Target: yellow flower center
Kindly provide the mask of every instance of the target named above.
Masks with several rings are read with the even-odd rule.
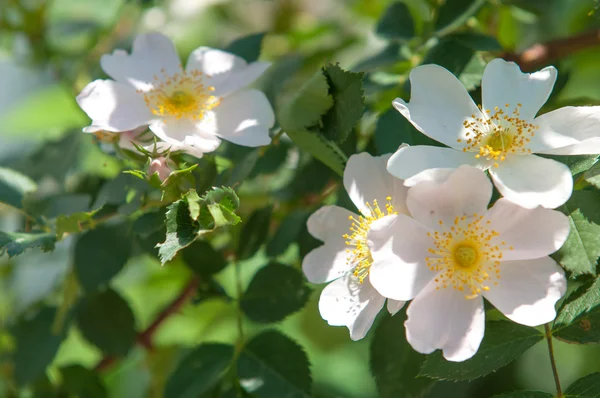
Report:
[[[171,76],[166,75],[163,70],[163,78],[154,77],[153,88],[149,91],[143,93],[146,104],[154,115],[165,117],[169,116],[178,120],[182,118],[186,118],[194,121],[198,121],[202,119],[207,111],[212,110],[220,104],[220,99],[210,94],[214,91],[214,87],[204,85],[205,77],[203,73],[196,70],[188,71],[182,71]]]
[[[487,109],[482,117],[477,117],[473,115],[463,122],[464,127],[468,130],[465,135],[465,139],[457,139],[458,142],[466,141],[466,145],[463,149],[464,152],[477,152],[476,158],[483,158],[494,161],[494,167],[498,167],[500,162],[505,160],[507,155],[512,154],[530,154],[531,150],[526,147],[539,127],[527,122],[520,118],[520,109],[523,105],[519,103],[515,109],[510,113],[510,104],[505,104],[505,110],[495,106],[493,113]]]
[[[471,299],[490,289],[490,285],[497,285],[500,278],[500,261],[503,256],[503,250],[513,250],[513,247],[506,247],[506,242],[498,242],[499,233],[489,228],[490,220],[484,221],[484,217],[476,215],[456,217],[452,225],[446,226],[443,221],[439,221],[440,229],[434,232],[426,234],[433,239],[433,246],[428,249],[432,256],[425,259],[430,270],[438,274],[435,279],[437,290],[449,287],[466,292],[465,299]]]
[[[352,222],[350,229],[350,233],[342,236],[346,241],[346,245],[353,247],[346,250],[347,254],[347,263],[354,267],[353,275],[362,283],[369,273],[370,267],[373,261],[367,242],[367,235],[373,222],[388,215],[397,214],[394,209],[391,203],[391,197],[387,196],[386,199],[385,211],[380,208],[376,199],[371,206],[367,201],[366,206],[369,210],[369,214],[364,214],[358,217],[350,216],[349,218]]]

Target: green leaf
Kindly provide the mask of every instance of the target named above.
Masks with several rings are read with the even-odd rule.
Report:
[[[130,233],[130,226],[127,224],[116,224],[108,226],[101,226],[93,230],[87,232],[80,236],[75,245],[74,254],[74,267],[77,278],[84,290],[88,291],[93,291],[108,284],[113,277],[121,270],[129,258],[132,250],[132,237]]]
[[[465,23],[469,17],[476,13],[483,4],[485,0],[445,0],[445,1],[438,11],[438,17],[435,25],[435,29],[439,35],[445,34],[459,27]]]
[[[568,166],[571,171],[571,174],[574,175],[584,172],[592,168],[596,164],[598,159],[598,155],[571,155],[567,156],[551,155],[543,155],[543,157],[555,160]]]
[[[307,220],[309,213],[304,210],[294,210],[286,216],[286,218],[282,221],[277,230],[273,235],[266,248],[266,254],[270,257],[275,257],[283,254],[288,247],[296,240]]]
[[[240,217],[236,215],[235,211],[239,205],[239,200],[233,189],[226,187],[214,188],[201,198],[197,199],[197,195],[188,192],[182,199],[173,203],[167,208],[166,219],[167,232],[165,242],[158,244],[160,257],[163,264],[172,259],[178,252],[192,243],[200,235],[211,231],[220,226],[227,225],[234,225],[241,221]],[[196,217],[195,221],[192,217],[191,210]]]
[[[182,199],[173,203],[167,207],[166,218],[166,226],[167,230],[165,242],[157,244],[159,248],[159,254],[162,265],[174,258],[178,251],[190,245],[201,232],[199,223],[191,219],[189,207],[186,200]]]
[[[512,392],[504,393],[499,395],[495,395],[491,398],[554,398],[554,395],[548,393],[537,391],[514,391]]]
[[[593,191],[574,191],[568,202],[559,209],[569,217],[570,227],[570,231],[567,239],[565,243],[552,257],[556,259],[564,268],[571,272],[573,276],[584,274],[596,274],[596,266],[597,260],[600,255],[600,193]]]
[[[280,321],[289,315],[300,310],[307,302],[311,289],[305,284],[303,275],[297,270],[291,267],[277,263],[270,263],[258,271],[254,276],[249,286],[240,299],[240,306],[244,313],[253,321],[267,323]]]
[[[226,47],[225,51],[232,53],[241,57],[249,63],[254,62],[258,59],[261,53],[262,44],[266,33],[264,32],[253,34],[237,39],[231,43]]]
[[[82,230],[86,228],[86,224],[92,221],[93,217],[98,211],[93,211],[91,212],[79,212],[68,215],[59,215],[56,221],[56,237],[57,241],[61,241],[65,233],[69,234],[82,232]]]
[[[297,132],[291,133],[287,131],[288,135],[299,148],[309,153],[328,167],[340,176],[343,176],[343,173],[347,159],[347,157],[341,149],[337,145],[320,134],[308,132]]]
[[[80,365],[71,365],[61,368],[60,370],[62,378],[61,391],[67,395],[66,393],[75,396],[90,398],[102,398],[109,397],[105,386],[99,374]]]
[[[353,71],[364,72],[370,71],[389,66],[391,66],[401,61],[405,60],[405,57],[400,53],[401,47],[399,42],[390,42],[382,51],[357,63],[352,69]]]
[[[395,108],[390,108],[380,115],[376,125],[374,138],[376,151],[378,155],[393,153],[398,149],[401,144],[405,143],[412,146],[419,145],[441,146],[442,144],[428,137],[420,132],[403,116]]]
[[[276,331],[266,331],[252,339],[244,348],[237,362],[237,372],[242,388],[257,398],[307,398],[311,397],[312,382],[309,361],[302,347],[286,336]]]
[[[329,92],[329,85],[326,77],[320,69],[293,95],[289,101],[282,106],[278,116],[278,119],[284,131],[288,133],[303,132],[319,123],[322,117],[333,105],[333,99]]]
[[[581,344],[596,343],[600,343],[600,279],[597,278],[582,285],[575,291],[562,303],[557,316],[554,322],[552,332],[555,337],[568,342]]]
[[[223,269],[228,264],[223,255],[223,254],[215,250],[209,242],[203,241],[196,241],[181,251],[185,262],[193,271],[202,276],[207,276],[217,273]]]
[[[376,33],[381,36],[388,39],[409,40],[415,36],[415,25],[410,11],[404,2],[397,1],[393,3],[386,9],[378,23],[376,29]]]
[[[224,187],[220,188],[214,188],[201,198],[202,203],[206,206],[212,217],[216,228],[217,227],[228,225],[235,225],[241,221],[241,218],[235,214],[235,210],[239,207],[240,202],[234,190],[228,187]]]
[[[254,212],[245,223],[239,237],[237,252],[237,259],[242,260],[247,259],[253,256],[260,248],[265,241],[269,230],[273,207],[270,205],[268,206],[254,211]]]
[[[198,398],[215,387],[232,362],[234,354],[234,347],[230,345],[213,343],[208,344],[203,344],[197,347],[183,358],[167,381],[164,393],[164,398]]]
[[[445,360],[440,352],[433,353],[427,357],[419,375],[441,380],[464,381],[470,381],[486,375],[506,365],[522,355],[525,351],[544,338],[543,334],[535,329],[507,321],[488,321],[486,325],[485,335],[477,353],[470,359],[463,362],[450,362]]]
[[[24,208],[22,202],[25,195],[36,190],[37,186],[35,182],[25,175],[11,169],[0,167],[0,202],[5,203],[16,208],[20,209]]]
[[[33,382],[43,375],[47,366],[49,366],[58,350],[60,344],[64,337],[64,332],[60,334],[53,334],[52,327],[56,314],[55,308],[43,307],[33,318],[21,320],[12,330],[16,345],[16,349],[13,354],[14,366],[14,376],[17,383],[22,386]]]
[[[600,397],[600,373],[593,373],[577,380],[570,385],[564,392],[565,396],[571,398],[595,398]]]
[[[101,292],[97,292],[84,298],[77,308],[76,321],[79,329],[86,340],[100,348],[105,354],[117,356],[126,356],[129,351],[135,343],[136,335],[134,314],[126,301],[117,293],[113,289],[108,289]]]
[[[468,66],[475,52],[470,48],[459,41],[451,37],[441,39],[438,44],[429,50],[422,62],[422,64],[437,64],[447,69],[456,76],[459,77]]]
[[[497,52],[503,50],[502,46],[494,36],[490,36],[476,32],[461,32],[453,34],[449,36],[456,40],[460,43],[470,48],[475,51],[484,51]]]
[[[9,257],[13,257],[22,253],[26,250],[36,247],[40,247],[45,252],[54,250],[56,239],[55,235],[52,233],[16,233],[18,232],[10,233],[0,231],[0,254],[4,251],[8,252]]]
[[[344,70],[337,65],[331,64],[324,68],[323,72],[327,79],[329,87],[329,92],[334,100],[334,105],[322,118],[323,127],[321,131],[325,137],[337,143],[343,143],[349,136],[353,128],[362,117],[364,109],[364,95],[362,87],[363,73],[355,73]]]
[[[421,365],[426,357],[414,351],[405,338],[404,322],[407,314],[403,311],[393,316],[386,314],[377,327],[370,348],[370,368],[376,382],[380,398],[413,397],[421,397],[428,391],[433,382],[425,378],[417,378]]]

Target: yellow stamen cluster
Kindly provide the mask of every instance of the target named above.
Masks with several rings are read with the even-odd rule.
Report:
[[[500,278],[500,262],[503,256],[503,250],[512,250],[512,247],[506,247],[506,242],[498,242],[499,233],[489,228],[490,220],[484,221],[484,217],[475,214],[471,216],[456,217],[452,225],[446,226],[443,221],[439,220],[440,230],[426,234],[433,239],[433,247],[428,249],[432,256],[426,258],[427,265],[431,271],[438,273],[435,279],[437,284],[436,289],[451,287],[462,292],[466,291],[465,299],[472,299],[490,289],[490,285],[497,285]]]
[[[363,283],[364,279],[368,276],[370,267],[373,261],[371,255],[367,242],[367,235],[371,225],[374,221],[382,218],[388,215],[397,214],[394,209],[391,203],[391,196],[386,197],[385,211],[380,208],[377,200],[374,200],[372,205],[367,202],[366,205],[369,214],[364,214],[358,217],[350,216],[349,218],[352,222],[350,229],[350,234],[345,234],[342,236],[346,241],[346,245],[354,247],[346,250],[347,254],[347,263],[354,267],[354,276],[358,278],[359,282]]]
[[[212,110],[220,104],[220,99],[210,94],[214,91],[214,87],[204,85],[204,80],[205,76],[199,70],[185,71],[183,69],[179,72],[169,77],[162,69],[163,77],[154,76],[153,89],[143,93],[146,104],[154,115],[161,116],[168,116],[173,117],[178,120],[182,118],[186,118],[195,121],[201,120],[204,116],[206,111]]]
[[[471,118],[464,121],[463,125],[467,131],[465,140],[459,139],[456,141],[461,142],[466,141],[466,145],[463,149],[464,152],[477,152],[475,158],[483,158],[494,161],[494,167],[498,167],[498,161],[504,161],[507,154],[530,154],[531,150],[526,147],[537,130],[538,126],[525,121],[520,118],[520,109],[523,104],[518,104],[516,108],[510,114],[509,111],[510,104],[505,104],[505,110],[495,106],[492,114],[491,110],[486,110],[483,117],[477,117],[471,114]]]

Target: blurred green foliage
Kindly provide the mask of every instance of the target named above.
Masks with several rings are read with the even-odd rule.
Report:
[[[600,29],[598,2],[591,0],[164,0],[0,0],[0,391],[0,396],[13,397],[342,397],[493,397],[546,397],[555,391],[542,331],[491,319],[480,354],[457,367],[444,362],[436,353],[425,360],[406,345],[401,317],[382,314],[365,340],[352,343],[345,328],[330,327],[320,318],[317,303],[323,286],[307,287],[299,268],[302,256],[319,244],[305,229],[306,218],[320,205],[336,203],[352,208],[339,180],[347,157],[356,152],[391,153],[403,142],[414,144],[432,143],[390,107],[393,97],[408,99],[410,69],[424,63],[438,63],[456,74],[476,100],[480,95],[479,82],[487,59],[517,54],[535,44]],[[118,152],[79,130],[89,122],[73,98],[92,79],[105,77],[99,66],[99,56],[116,48],[129,48],[135,34],[157,30],[174,39],[182,58],[201,45],[227,49],[251,61],[259,59],[274,62],[257,86],[267,94],[279,117],[272,146],[254,149],[228,144],[199,160],[182,155],[174,158],[184,171],[168,189],[155,180],[146,181],[144,156]],[[599,195],[584,188],[597,187],[595,157],[573,171],[581,190],[563,208],[587,240],[570,239],[570,245],[587,247],[559,252],[556,257],[571,272],[574,294],[565,300],[554,328],[556,357],[563,385],[572,396],[600,397],[598,377],[598,347],[567,344],[598,342],[597,285],[598,232],[597,201],[585,197]],[[558,67],[560,80],[547,107],[600,103],[600,51],[593,45],[549,61]],[[506,345],[504,335],[521,337]],[[589,325],[595,333],[581,335]],[[527,395],[513,390],[539,391]]]

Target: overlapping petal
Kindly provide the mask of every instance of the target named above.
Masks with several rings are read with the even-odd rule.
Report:
[[[170,76],[182,71],[181,63],[175,47],[170,39],[162,34],[158,33],[148,33],[137,36],[133,43],[131,54],[121,50],[116,50],[111,54],[103,55],[100,62],[102,69],[112,78],[118,82],[133,85],[135,88],[144,90],[149,88],[156,77],[159,78],[166,75]]]
[[[352,340],[358,340],[364,337],[372,325],[375,318],[385,303],[385,298],[380,295],[370,284],[367,279],[361,285],[356,278],[349,275],[340,278],[326,286],[321,295],[319,302],[319,308],[322,318],[326,320],[331,326],[348,326]]]
[[[397,97],[393,102],[394,107],[421,132],[435,140],[451,147],[462,149],[464,145],[458,142],[459,138],[464,138],[467,131],[463,124],[466,119],[473,115],[480,117],[481,113],[460,81],[451,73],[443,67],[436,65],[423,65],[412,70],[410,74],[411,92],[411,98],[409,104]]]
[[[427,146],[408,146],[400,149],[392,155],[388,162],[388,168],[389,173],[399,178],[406,180],[405,184],[409,186],[413,185],[418,181],[424,179],[421,173],[426,173],[430,170],[435,169],[453,169],[463,165],[469,165],[483,169],[490,168],[491,162],[481,159],[477,159],[473,153],[460,151],[450,148]]]
[[[240,145],[252,147],[267,145],[272,141],[269,135],[269,129],[274,125],[275,119],[273,110],[267,98],[262,92],[255,90],[247,90],[225,98],[221,101],[220,105],[213,110],[216,124],[216,132],[218,136],[226,140]]]
[[[487,64],[482,79],[482,93],[483,109],[492,111],[496,107],[503,108],[508,104],[510,110],[519,106],[520,118],[527,121],[533,120],[538,111],[547,100],[551,93],[556,80],[557,72],[555,68],[550,66],[531,74],[521,72],[517,64],[499,59],[494,59]]]
[[[529,147],[533,152],[546,154],[561,155],[572,155],[595,154],[600,153],[600,106],[593,107],[564,107],[544,114],[536,118],[534,122],[538,127],[535,135],[529,145]]]
[[[533,155],[525,156],[513,156],[506,159],[500,167],[490,169],[490,173],[498,190],[507,199],[525,208],[534,208],[540,205],[547,208],[556,208],[565,203],[572,194],[573,182],[570,170],[567,166],[559,162]]]
[[[407,190],[402,181],[391,175],[386,169],[386,165],[390,155],[386,155],[378,157],[373,157],[366,153],[363,153],[350,156],[344,171],[344,186],[354,204],[363,214],[367,215],[371,213],[367,203],[373,206],[375,199],[383,210],[388,196],[391,197],[391,202],[396,212],[401,213],[407,213],[405,202]]]
[[[425,181],[411,188],[407,196],[407,206],[413,218],[431,228],[438,227],[440,220],[447,225],[451,225],[456,217],[477,214],[481,215],[485,213],[492,194],[492,184],[481,170],[470,166],[461,166],[448,176],[447,180],[441,183],[434,181]]]
[[[150,123],[153,118],[153,116],[145,104],[142,97],[131,87],[120,83],[108,80],[95,80],[87,85],[77,97],[76,99],[79,105],[92,120],[92,124],[83,130],[86,132],[92,132],[103,130],[114,132],[120,132],[134,129]]]
[[[407,310],[408,319],[405,323],[407,340],[415,350],[421,353],[428,354],[437,349],[442,349],[444,358],[450,361],[463,361],[472,357],[477,351],[484,335],[485,323],[485,316],[483,300],[479,298],[467,300],[462,292],[451,288],[437,289],[436,281],[431,281],[410,304]]]
[[[484,296],[500,311],[513,321],[528,326],[538,326],[551,321],[556,317],[555,304],[566,292],[566,279],[563,271],[550,256],[532,260],[509,261],[501,263],[500,270],[501,279],[498,285],[491,287],[489,291],[484,292]]]
[[[500,198],[488,212],[486,217],[491,223],[488,227],[500,234],[498,240],[505,241],[505,245],[514,249],[503,251],[502,261],[535,259],[543,257],[555,252],[564,244],[569,233],[569,222],[567,216],[559,212],[539,207],[534,209],[526,209],[515,204],[504,198]]]
[[[432,245],[431,239],[427,234],[430,230],[406,215],[392,215],[373,222],[368,235],[370,252],[373,259],[369,275],[371,283],[383,296],[397,300],[409,300],[414,298],[420,290],[424,288],[434,276],[427,266],[425,259],[429,254],[428,250]]]

